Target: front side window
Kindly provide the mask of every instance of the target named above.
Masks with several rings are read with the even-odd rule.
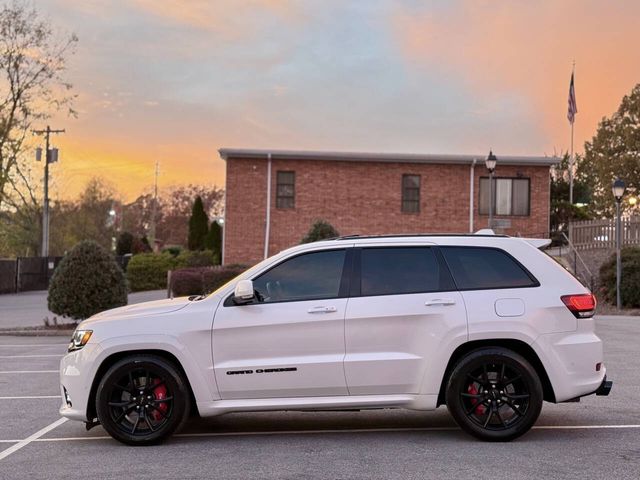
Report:
[[[334,298],[339,296],[343,267],[346,254],[345,250],[331,250],[327,251],[315,252],[300,255],[285,261],[253,280],[254,289],[257,293],[258,301],[263,302],[301,301],[308,300]]]
[[[446,290],[441,279],[445,272],[441,272],[439,263],[432,248],[426,247],[385,247],[381,248],[366,248],[361,251],[361,274],[360,295],[365,296],[407,294]]]
[[[526,178],[494,178],[493,205],[493,213],[496,215],[519,216],[528,216],[530,211],[529,205],[530,197],[530,179]],[[491,193],[490,180],[487,176],[480,179],[479,206],[479,213],[485,215],[489,215],[489,204]]]
[[[540,285],[520,264],[504,251],[496,248],[476,247],[444,247],[440,247],[458,288],[464,290],[531,287]]]
[[[276,208],[281,209],[293,209],[295,206],[295,172],[291,171],[277,171],[276,194]]]
[[[406,174],[402,176],[402,202],[401,211],[407,213],[418,213],[420,210],[420,175],[412,175]]]

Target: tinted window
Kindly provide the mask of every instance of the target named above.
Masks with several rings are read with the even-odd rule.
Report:
[[[516,261],[502,250],[489,248],[475,247],[440,247],[442,251],[456,283],[460,290],[476,289],[511,288],[537,286],[538,284]]]
[[[438,262],[432,249],[427,247],[407,247],[403,248],[370,248],[361,250],[361,296],[401,294],[440,291],[440,271]]]
[[[332,250],[327,251],[304,254],[285,261],[254,280],[254,288],[258,293],[258,300],[265,302],[270,302],[317,299],[338,297],[345,255],[345,250]]]

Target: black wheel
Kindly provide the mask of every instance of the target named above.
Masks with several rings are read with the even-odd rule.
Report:
[[[190,404],[187,384],[181,373],[174,365],[160,357],[149,355],[136,355],[120,360],[111,367],[100,381],[96,394],[96,408],[98,419],[107,432],[114,438],[129,445],[150,445],[163,441],[179,428],[188,417]]]
[[[446,399],[448,410],[461,428],[478,438],[489,441],[510,441],[527,432],[536,421],[542,408],[543,394],[541,382],[535,370],[525,358],[509,349],[495,347],[476,350],[466,355],[457,363],[448,380]]]

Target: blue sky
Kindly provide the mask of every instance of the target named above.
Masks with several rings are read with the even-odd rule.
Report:
[[[566,117],[566,101],[572,61],[576,60],[576,86],[579,110],[576,126],[577,151],[593,134],[600,118],[613,112],[622,98],[640,79],[640,63],[631,46],[640,43],[636,22],[640,11],[636,2],[617,2],[612,5],[590,0],[524,2],[514,1],[308,1],[276,0],[172,1],[39,0],[34,5],[62,31],[75,32],[80,40],[67,74],[77,93],[78,119],[55,118],[54,127],[67,127],[68,133],[58,140],[62,161],[54,167],[55,190],[62,196],[75,195],[96,172],[111,180],[128,199],[150,188],[155,160],[161,161],[161,187],[182,183],[224,184],[224,163],[216,156],[219,147],[258,147],[401,152],[481,153],[549,155],[569,149],[569,127]]]

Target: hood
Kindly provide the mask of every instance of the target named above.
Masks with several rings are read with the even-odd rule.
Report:
[[[104,311],[97,314],[84,321],[83,323],[90,323],[95,320],[104,320],[114,318],[121,318],[160,315],[177,311],[192,303],[188,297],[179,297],[179,298],[159,300],[129,305]]]

